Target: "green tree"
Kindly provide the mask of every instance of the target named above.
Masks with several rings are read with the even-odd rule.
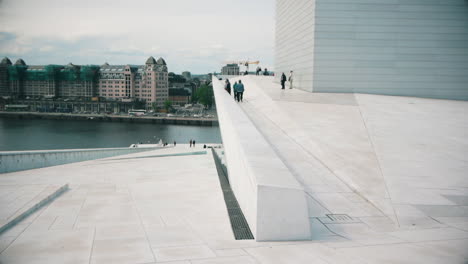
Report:
[[[194,101],[196,101],[199,103],[200,103],[209,108],[212,106],[213,102],[213,90],[212,86],[205,85],[201,85],[197,90],[194,95]]]
[[[154,101],[151,105],[154,112],[157,112],[158,108],[156,101],[155,103]]]
[[[164,103],[164,108],[168,111],[170,111],[168,110],[172,108],[172,106],[173,102],[169,100],[166,100]]]

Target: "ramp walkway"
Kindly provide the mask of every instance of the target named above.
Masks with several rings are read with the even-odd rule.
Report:
[[[468,219],[468,211],[463,201],[468,197],[468,191],[464,186],[468,183],[462,172],[467,168],[468,143],[465,135],[468,122],[463,116],[468,114],[468,102],[362,94],[339,94],[311,93],[295,89],[282,90],[273,77],[259,76],[238,76],[230,79],[232,84],[241,79],[245,87],[243,102],[235,103],[240,111],[246,115],[281,161],[303,189],[307,202],[308,216],[310,223],[310,239],[318,240],[337,235],[373,243],[396,243],[394,232],[405,232],[409,229],[419,234],[434,232],[434,227],[444,237],[467,229],[459,226],[465,226]]]

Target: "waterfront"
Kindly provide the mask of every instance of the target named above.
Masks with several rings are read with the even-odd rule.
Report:
[[[163,116],[143,115],[145,116],[127,115],[123,113],[115,114],[102,114],[96,113],[92,114],[86,113],[87,114],[67,113],[55,113],[33,112],[6,112],[0,111],[0,118],[25,119],[25,120],[32,119],[41,119],[64,120],[77,120],[81,121],[86,120],[92,120],[96,122],[118,122],[141,123],[164,124],[182,125],[205,126],[218,126],[217,118],[212,115],[209,117],[198,117],[182,115],[175,115],[171,114]]]
[[[178,143],[187,143],[191,138],[196,140],[199,143],[220,143],[221,139],[218,127],[171,125],[136,123],[96,122],[92,121],[58,120],[42,120],[38,119],[24,120],[0,118],[0,151],[25,150],[54,149],[91,148],[116,147],[128,147],[130,144],[140,142],[148,143],[149,140],[152,144],[160,138],[172,144],[174,140]]]

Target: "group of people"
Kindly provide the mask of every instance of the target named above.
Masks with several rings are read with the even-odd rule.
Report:
[[[238,102],[243,102],[244,85],[241,80],[236,81],[232,87],[232,88],[234,92],[234,99]],[[281,85],[281,89],[285,89],[285,85],[286,81],[289,81],[289,89],[293,89],[293,71],[290,71],[288,79],[283,71],[280,79]],[[225,89],[231,96],[231,84],[229,80],[230,79],[226,79],[225,84]],[[258,76],[261,69],[262,68],[258,67],[257,70],[257,74]],[[265,69],[265,73],[267,71],[266,67]],[[194,142],[193,140],[193,144],[195,144]]]
[[[293,71],[290,71],[290,73],[288,79],[286,77],[285,73],[283,72],[281,76],[281,86],[282,88],[280,89],[285,89],[285,83],[287,79],[289,82],[289,89],[292,89],[293,87]]]
[[[164,147],[169,145],[169,143],[165,142],[161,144],[163,145],[161,146],[165,146]],[[174,141],[173,144],[174,148],[176,145],[176,141]],[[162,141],[163,140],[160,140],[160,145]]]
[[[257,67],[256,71],[256,75],[260,75],[261,71],[262,71],[261,67]],[[263,72],[263,75],[268,76],[269,74],[268,70],[266,67]]]
[[[191,139],[190,138],[189,144],[190,142],[190,147],[193,147],[191,146],[195,147],[195,145],[196,141]]]
[[[237,102],[241,102],[243,101],[244,85],[241,81],[240,79],[239,81],[235,82],[232,88],[233,88],[234,92],[234,98]],[[229,80],[227,79],[226,78],[225,85],[225,89],[230,95],[231,93],[231,84]]]

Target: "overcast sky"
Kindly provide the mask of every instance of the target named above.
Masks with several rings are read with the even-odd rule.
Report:
[[[227,60],[260,60],[261,66],[273,69],[274,28],[274,0],[97,0],[0,0],[0,57],[8,56],[13,62],[18,58],[23,58],[28,65],[47,64],[102,64],[106,61],[110,64],[143,64],[149,56],[163,57],[168,64],[169,70],[177,73],[188,70],[194,73],[204,73],[218,71]]]

